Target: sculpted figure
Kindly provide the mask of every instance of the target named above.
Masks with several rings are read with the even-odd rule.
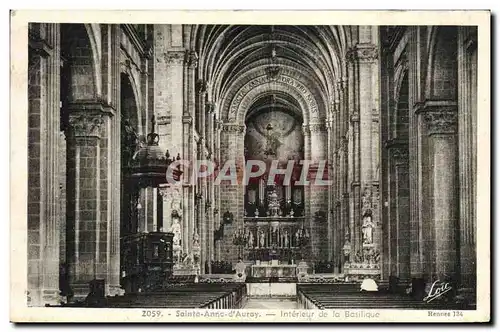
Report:
[[[372,221],[372,217],[370,209],[364,214],[363,219],[362,231],[363,233],[363,243],[366,244],[372,244],[373,242],[373,229],[375,225]]]

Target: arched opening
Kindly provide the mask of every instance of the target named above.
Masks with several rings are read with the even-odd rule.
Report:
[[[132,159],[139,145],[140,139],[137,113],[138,111],[130,78],[122,72],[120,86],[120,101],[121,145],[120,149],[121,153],[120,204],[120,235],[121,239],[138,232],[140,225],[139,223],[141,206],[140,193],[135,184],[131,181],[129,167]],[[128,270],[127,265],[131,263],[126,257],[139,257],[137,251],[139,248],[135,246],[128,246],[122,240],[121,270]],[[126,292],[134,292],[139,281],[134,279],[134,275],[128,276],[122,276],[122,285]]]
[[[61,24],[60,31],[60,64],[60,126],[59,149],[59,181],[61,208],[66,218],[60,220],[60,286],[63,296],[80,296],[87,288],[86,281],[96,277],[97,272],[95,255],[91,255],[96,249],[96,234],[90,231],[87,241],[82,240],[81,232],[84,224],[93,225],[95,221],[95,211],[91,211],[93,206],[81,197],[83,191],[93,192],[97,183],[86,180],[85,176],[95,179],[95,168],[85,168],[82,156],[88,155],[90,160],[95,157],[94,153],[98,148],[92,144],[86,144],[84,139],[72,137],[70,126],[70,118],[71,112],[80,112],[78,103],[95,100],[96,95],[94,69],[94,59],[88,33],[83,24]],[[78,268],[82,264],[87,264],[88,270],[84,271]]]
[[[408,74],[407,70],[401,73],[402,77],[400,85],[396,87],[396,103],[392,120],[390,126],[392,135],[388,145],[389,155],[389,161],[386,165],[389,181],[388,192],[389,212],[389,228],[387,233],[389,237],[390,275],[397,278],[402,282],[408,281],[410,277],[410,240],[410,227],[409,214],[410,204],[409,179],[408,140],[409,134],[408,130],[409,126],[408,122],[409,116],[408,96],[409,96]]]
[[[302,131],[303,120],[299,105],[287,95],[270,92],[256,100],[248,110],[245,121],[246,131],[244,140],[246,165],[250,162],[260,162],[265,166],[265,170],[261,175],[248,177],[248,183],[245,187],[244,213],[247,232],[247,259],[251,261],[265,261],[276,259],[287,263],[300,258],[300,245],[295,234],[303,228],[304,206],[304,186],[294,184],[300,180],[300,161],[304,159],[304,139]],[[290,174],[280,174],[272,173],[272,165],[281,170],[291,170]],[[256,173],[259,166],[254,166],[251,171]]]

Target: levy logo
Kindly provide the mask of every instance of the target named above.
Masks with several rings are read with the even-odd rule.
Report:
[[[452,290],[452,286],[450,284],[445,282],[441,282],[440,280],[436,280],[431,286],[431,287],[427,295],[422,300],[428,303],[438,298]]]

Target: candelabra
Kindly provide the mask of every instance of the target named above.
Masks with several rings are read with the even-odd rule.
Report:
[[[245,246],[246,245],[248,240],[247,236],[245,232],[242,228],[238,228],[233,234],[233,244],[237,246],[238,246],[238,254],[241,259],[242,256],[243,246]]]
[[[297,235],[298,245],[300,249],[301,253],[301,259],[303,260],[305,253],[306,247],[309,245],[310,241],[310,236],[308,230],[302,224],[302,228],[297,231]]]

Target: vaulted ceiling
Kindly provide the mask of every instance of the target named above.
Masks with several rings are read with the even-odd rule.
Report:
[[[264,72],[271,67],[277,66],[286,68],[288,72],[301,77],[300,81],[313,92],[318,103],[323,103],[323,107],[327,107],[328,100],[334,100],[334,91],[336,82],[345,76],[345,67],[344,60],[346,51],[349,46],[349,30],[338,26],[298,26],[284,25],[280,26],[258,25],[247,26],[211,25],[201,25],[193,27],[191,36],[192,46],[199,54],[198,79],[209,82],[211,97],[215,100],[224,100],[236,86],[241,86],[243,81],[252,79],[249,73]],[[295,103],[291,99],[287,103]]]

